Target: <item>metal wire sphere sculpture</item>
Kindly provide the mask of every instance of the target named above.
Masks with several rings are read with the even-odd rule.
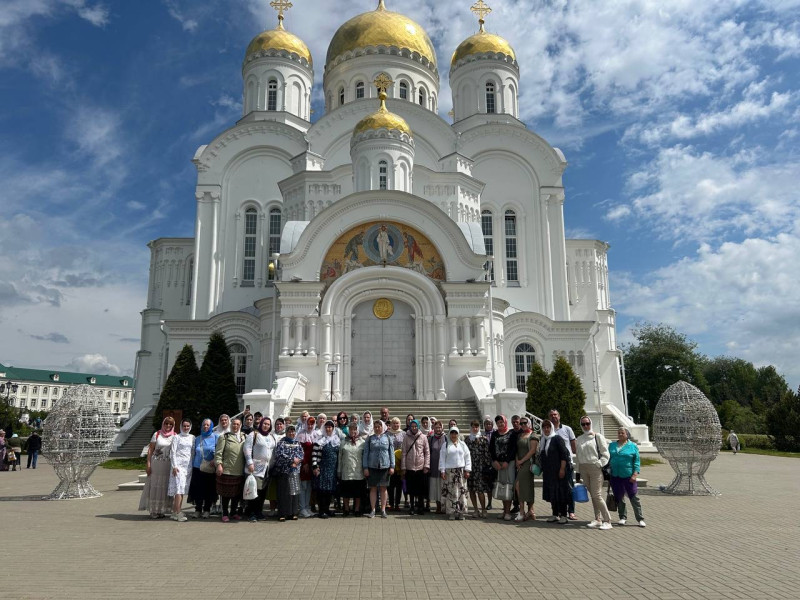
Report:
[[[708,399],[698,388],[684,381],[679,381],[668,388],[661,396],[654,412],[653,425],[654,441],[662,457],[666,459],[677,474],[670,484],[662,488],[663,492],[679,495],[720,495],[705,479],[705,474],[710,464],[718,455],[721,447],[721,426],[716,410]]]
[[[48,458],[60,480],[59,484],[50,495],[49,499],[89,498],[102,496],[88,481],[95,468],[108,457],[115,434],[113,418],[101,391],[88,385],[71,386],[49,413],[44,423],[42,439],[43,455]]]

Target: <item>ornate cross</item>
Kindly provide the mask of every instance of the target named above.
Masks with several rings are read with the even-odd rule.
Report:
[[[474,5],[471,6],[470,9],[479,19],[480,28],[483,32],[484,18],[485,16],[492,12],[492,9],[482,0],[477,0]]]
[[[387,90],[394,81],[385,73],[380,73],[373,82],[377,89],[379,94],[386,94]]]
[[[278,12],[279,28],[282,28],[282,23],[284,19],[284,11],[289,9],[294,5],[288,0],[272,0],[269,5]]]

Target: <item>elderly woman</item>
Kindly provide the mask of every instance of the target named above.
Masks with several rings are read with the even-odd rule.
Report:
[[[291,424],[286,427],[286,434],[279,442],[275,452],[276,458],[274,467],[277,479],[278,503],[278,516],[280,522],[284,522],[288,519],[297,520],[299,509],[299,473],[303,455],[302,447],[295,439],[295,425]]]
[[[411,500],[410,507],[410,514],[424,515],[424,499],[427,495],[427,475],[430,469],[430,453],[428,437],[421,432],[418,420],[412,420],[409,426],[409,430],[403,441],[401,464],[401,468],[405,473],[407,489]]]
[[[471,431],[464,441],[470,452],[470,458],[472,465],[472,472],[467,482],[470,498],[474,509],[473,518],[486,518],[487,514],[486,501],[486,495],[491,492],[492,469],[488,438],[481,434],[479,421],[473,420],[471,424]],[[480,502],[480,511],[478,508]]]
[[[192,462],[195,436],[191,434],[192,424],[189,419],[182,419],[179,435],[172,436],[170,455],[171,472],[169,477],[168,496],[174,497],[172,513],[172,519],[181,522],[188,521],[182,510],[183,498],[189,491],[192,473]]]
[[[200,435],[196,437],[194,444],[191,481],[190,482],[189,495],[195,506],[195,518],[209,518],[212,505],[216,502],[217,497],[215,479],[215,468],[214,457],[218,435],[214,430],[214,425],[211,419],[204,419],[201,425]]]
[[[139,510],[149,510],[151,518],[163,518],[170,507],[168,496],[169,479],[171,467],[170,458],[175,421],[172,417],[167,417],[163,420],[161,429],[153,434],[148,449],[146,463],[147,480],[140,499]]]
[[[226,414],[220,415],[218,424],[214,430],[217,435],[220,435],[228,432],[231,430],[230,417]]]
[[[400,508],[400,501],[402,493],[402,476],[397,464],[395,462],[395,471],[391,476],[389,481],[388,496],[388,509],[395,511]],[[394,452],[401,450],[403,442],[406,432],[401,429],[401,422],[399,418],[395,417],[390,419],[390,426],[387,433],[392,440]]]
[[[442,481],[437,471],[440,458],[440,452],[447,442],[447,438],[444,434],[442,421],[434,421],[433,435],[428,438],[430,450],[430,463],[433,468],[428,479],[428,498],[429,502],[436,502],[436,514],[445,514],[442,508],[441,487]]]
[[[363,462],[363,449],[366,442],[359,434],[359,428],[350,426],[348,439],[340,443],[337,465],[337,474],[340,481],[340,491],[343,501],[343,516],[347,517],[350,513],[350,499],[354,501],[354,514],[358,515],[361,508],[361,499],[365,485]]]
[[[516,452],[517,432],[509,428],[507,417],[501,414],[496,416],[495,421],[497,428],[493,433],[490,442],[490,454],[492,461],[492,465],[497,474],[494,491],[494,497],[503,502],[503,512],[499,518],[506,520],[511,520],[511,509],[514,493],[514,487],[516,476]]]
[[[423,435],[428,436],[432,435],[433,431],[431,427],[430,417],[426,416],[422,416],[419,422],[420,423],[419,427],[420,431]]]
[[[249,412],[244,415],[243,419],[243,423],[241,431],[245,436],[249,436],[254,430],[255,416]]]
[[[269,474],[270,469],[274,466],[276,458],[276,453],[273,454],[268,470],[269,482],[267,488],[266,498],[269,502],[271,511],[269,516],[276,516],[278,505],[277,484],[277,478]],[[276,448],[281,439],[285,436],[285,421],[283,417],[278,417],[273,424],[273,430],[269,435],[273,438]]]
[[[244,479],[243,475],[245,462],[243,448],[245,437],[241,431],[242,419],[234,418],[231,422],[231,431],[220,435],[215,449],[216,479],[217,492],[221,498],[222,512],[222,522],[229,523],[231,516],[235,520],[241,520],[242,516],[238,509],[239,501],[242,496]]]
[[[256,498],[248,501],[246,511],[250,522],[266,519],[263,511],[269,479],[268,470],[276,444],[271,434],[272,424],[270,417],[265,417],[260,420],[258,428],[248,435],[244,442],[243,449],[245,460],[245,473],[254,475],[256,479],[258,492]]]
[[[314,417],[308,416],[301,431],[298,425],[298,432],[295,436],[295,440],[300,444],[303,450],[303,459],[301,463],[300,473],[299,516],[306,518],[311,518],[314,514],[311,508],[312,496],[312,481],[313,477],[311,464],[312,460],[312,453],[314,444],[320,437],[315,426],[316,420]]]
[[[592,420],[584,414],[579,421],[583,433],[576,440],[576,452],[578,468],[581,477],[585,483],[591,498],[595,517],[586,527],[597,528],[604,530],[611,529],[611,517],[602,494],[603,474],[603,468],[608,462],[610,458],[607,440],[600,434],[592,431]]]
[[[629,431],[621,426],[617,433],[617,441],[611,443],[609,447],[611,474],[610,484],[618,507],[619,525],[625,525],[627,520],[627,511],[624,498],[627,494],[634,509],[634,515],[640,527],[646,527],[638,494],[638,488],[637,479],[640,472],[640,460],[638,448],[630,439]]]
[[[318,516],[323,519],[331,517],[335,514],[330,507],[332,497],[337,489],[337,468],[339,448],[341,441],[336,433],[333,421],[329,420],[325,424],[325,434],[313,445],[312,458],[313,483],[316,490],[319,504],[319,511]]]
[[[563,437],[557,434],[553,425],[548,419],[542,422],[542,434],[540,454],[543,481],[542,492],[543,500],[550,502],[553,514],[547,522],[558,522],[563,525],[568,522],[568,507],[571,496],[571,490],[567,476],[567,466],[570,462],[571,458],[570,452]]]
[[[387,491],[388,479],[394,473],[395,459],[392,439],[383,432],[383,422],[379,420],[374,420],[374,433],[367,438],[364,446],[362,458],[364,474],[368,481],[371,508],[371,512],[365,515],[369,518],[374,518],[378,492],[379,488],[381,493],[382,518],[387,518],[386,508],[388,495]]]
[[[0,428],[0,471],[8,471],[9,464],[6,461],[7,453],[8,449],[5,437],[5,431]]]
[[[441,497],[450,520],[463,520],[467,509],[467,481],[472,470],[471,457],[469,450],[464,442],[460,440],[458,427],[452,426],[449,431],[449,439],[440,453],[439,464],[438,468],[442,482]]]
[[[534,479],[531,469],[531,464],[535,457],[538,449],[539,439],[533,432],[530,420],[526,415],[519,418],[520,429],[517,434],[516,461],[517,474],[516,483],[516,489],[521,509],[516,517],[516,521],[535,520],[534,503]],[[526,503],[528,507],[528,512],[523,511]]]
[[[362,416],[361,422],[359,424],[359,436],[364,439],[373,434],[373,419],[372,415],[370,411],[365,411]]]

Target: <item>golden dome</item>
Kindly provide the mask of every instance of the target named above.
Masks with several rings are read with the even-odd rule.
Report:
[[[485,53],[494,53],[503,54],[516,61],[515,52],[507,40],[497,35],[485,32],[481,24],[481,31],[474,35],[464,40],[457,48],[453,54],[451,61],[451,67],[456,65],[456,63],[467,56]]]
[[[436,63],[436,53],[430,38],[421,26],[404,15],[386,10],[383,0],[380,1],[376,10],[357,15],[342,25],[333,36],[328,49],[326,63],[328,64],[346,52],[368,47],[393,46],[415,52],[425,58],[435,67]]]
[[[412,133],[410,128],[406,121],[401,117],[387,110],[385,102],[386,96],[385,92],[380,93],[381,105],[379,110],[365,117],[357,123],[353,131],[353,136],[369,130],[376,130],[383,129],[400,131],[411,137]]]
[[[285,51],[296,54],[307,61],[309,66],[313,66],[312,56],[306,44],[298,37],[284,29],[282,15],[278,25],[275,29],[265,31],[256,36],[250,43],[247,48],[245,55],[247,57],[257,52],[261,51],[272,50]]]

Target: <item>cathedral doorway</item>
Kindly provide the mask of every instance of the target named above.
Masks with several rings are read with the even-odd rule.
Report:
[[[412,308],[406,303],[394,300],[381,299],[363,302],[354,308],[352,323],[351,398],[355,401],[381,401],[414,399],[415,394],[415,368],[414,364],[415,344],[415,323],[412,317]]]

